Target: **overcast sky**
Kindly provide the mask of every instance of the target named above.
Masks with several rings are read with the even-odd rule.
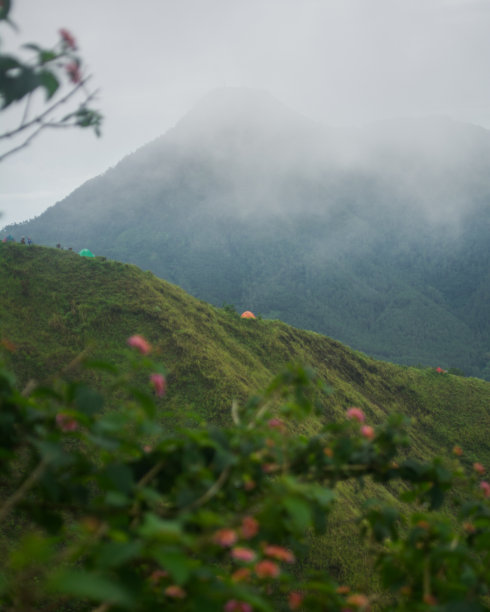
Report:
[[[28,148],[0,163],[0,225],[33,217],[67,195],[86,180],[101,173],[133,151],[167,130],[208,92],[216,88],[238,86],[265,89],[288,106],[316,120],[333,126],[358,125],[384,118],[430,115],[444,115],[490,128],[490,0],[138,0],[100,0],[89,2],[77,0],[15,0],[12,17],[21,30],[15,36],[5,25],[1,25],[2,52],[15,52],[23,42],[35,42],[47,46],[57,41],[59,27],[72,30],[100,93],[97,105],[106,117],[101,140],[90,133],[77,131],[43,135]],[[1,113],[0,132],[15,127],[9,114]]]

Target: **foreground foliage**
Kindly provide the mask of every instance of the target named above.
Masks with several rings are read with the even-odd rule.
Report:
[[[407,418],[392,415],[376,428],[367,423],[363,410],[351,407],[340,422],[325,422],[313,436],[298,434],[303,423],[322,410],[321,396],[329,392],[310,369],[292,365],[245,405],[232,404],[232,427],[203,426],[171,433],[160,424],[154,399],[166,395],[165,370],[150,359],[151,345],[139,335],[130,338],[129,373],[105,362],[85,362],[86,367],[109,374],[121,400],[116,410],[104,410],[104,397],[82,382],[57,379],[46,385],[29,384],[20,392],[7,370],[0,377],[0,464],[2,476],[0,605],[7,610],[153,610],[170,606],[180,610],[371,610],[486,610],[490,568],[490,484],[483,480],[484,466],[476,462],[468,475],[459,463],[460,447],[455,447],[452,459],[415,460],[408,451]],[[306,559],[310,537],[336,528],[328,519],[337,501],[336,486],[341,481],[361,482],[367,478],[386,484],[400,484],[400,496],[412,510],[405,512],[374,499],[367,500],[358,519],[359,535],[370,541],[384,590],[360,593],[334,581],[326,570],[309,568]]]

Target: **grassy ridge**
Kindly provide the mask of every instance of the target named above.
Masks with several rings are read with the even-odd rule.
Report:
[[[327,416],[339,415],[350,405],[360,406],[374,423],[393,410],[413,417],[413,444],[419,454],[444,452],[457,443],[468,450],[468,459],[490,460],[490,450],[486,435],[490,424],[490,383],[481,380],[437,373],[434,369],[421,369],[399,366],[374,360],[324,336],[296,329],[277,321],[263,320],[243,320],[191,297],[182,290],[134,266],[97,258],[83,258],[73,252],[3,243],[0,247],[0,335],[18,348],[13,352],[6,351],[8,361],[22,385],[32,378],[38,379],[55,374],[86,347],[95,356],[123,364],[127,337],[137,332],[148,338],[169,370],[169,392],[164,404],[178,415],[184,407],[196,410],[203,417],[218,423],[227,421],[232,399],[242,400],[264,386],[285,363],[299,361],[310,364],[335,391],[324,401]]]
[[[346,408],[354,404],[364,409],[370,422],[379,422],[388,412],[401,412],[412,416],[412,450],[416,455],[448,454],[455,443],[463,446],[467,462],[478,460],[490,466],[490,451],[487,434],[490,423],[490,383],[477,379],[471,379],[377,361],[319,334],[293,328],[279,321],[247,320],[193,298],[180,289],[134,266],[98,258],[83,258],[72,252],[40,247],[27,247],[16,244],[0,244],[0,339],[9,350],[4,351],[5,359],[23,386],[32,378],[39,380],[57,373],[85,349],[92,355],[124,366],[127,337],[138,332],[150,340],[157,355],[169,369],[167,396],[161,401],[162,415],[172,425],[186,422],[192,412],[199,418],[219,424],[229,422],[232,399],[244,401],[249,395],[264,387],[287,362],[298,361],[311,365],[335,392],[324,398],[325,418],[342,417]],[[332,518],[328,536],[312,541],[309,562],[312,566],[327,566],[334,575],[362,588],[373,577],[366,567],[367,555],[361,545],[351,545],[359,500],[367,495],[388,498],[396,505],[396,490],[383,489],[368,482],[362,492],[347,483],[340,486],[342,500]],[[316,422],[312,419],[306,433],[314,434]],[[105,384],[102,377],[96,383]]]

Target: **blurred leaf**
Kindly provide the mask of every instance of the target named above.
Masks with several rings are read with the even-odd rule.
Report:
[[[132,596],[121,583],[109,579],[96,572],[91,572],[83,570],[61,569],[51,577],[49,585],[51,590],[60,594],[83,598],[87,598],[94,601],[105,602],[123,607],[131,610],[135,604]]]
[[[160,545],[152,549],[152,555],[160,564],[160,565],[170,573],[177,584],[181,585],[185,583],[188,579],[193,562],[184,551],[176,548],[170,548]]]
[[[45,88],[46,94],[46,99],[49,100],[55,94],[59,87],[59,81],[52,72],[47,70],[42,70],[38,75],[39,81],[41,86]]]
[[[125,563],[137,557],[141,553],[142,547],[142,543],[136,540],[125,542],[110,542],[104,543],[97,549],[96,554],[95,563],[99,568],[108,567],[116,567]]]
[[[102,395],[96,391],[84,385],[82,385],[77,387],[75,394],[75,402],[77,409],[85,414],[90,416],[98,412],[102,411],[104,403],[104,399]]]
[[[283,499],[282,502],[294,524],[295,528],[300,531],[305,530],[311,526],[311,511],[307,502],[301,499],[289,496]]]

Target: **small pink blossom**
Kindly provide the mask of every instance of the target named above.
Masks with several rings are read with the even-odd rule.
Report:
[[[78,425],[77,421],[70,416],[66,414],[62,413],[58,413],[56,416],[56,423],[61,430],[65,432],[74,431],[78,429]]]
[[[224,548],[228,548],[234,545],[238,538],[235,530],[228,528],[224,528],[214,533],[213,538],[214,542],[220,546]]]
[[[375,436],[375,432],[373,427],[368,425],[363,425],[361,428],[361,435],[367,439],[369,440],[373,440]]]
[[[442,373],[446,373],[446,370],[442,369],[441,367],[437,367],[435,370],[437,371],[435,372]]]
[[[347,604],[354,606],[363,610],[368,610],[369,603],[369,599],[366,595],[359,593],[355,593],[347,597]]]
[[[254,537],[258,533],[259,529],[259,523],[254,517],[250,516],[246,516],[242,519],[242,523],[240,529],[241,536],[245,539],[250,539]]]
[[[232,581],[237,582],[247,581],[250,577],[251,571],[249,568],[245,567],[239,567],[231,576]]]
[[[296,591],[293,591],[289,593],[288,601],[290,610],[298,610],[303,600],[303,595],[300,593]]]
[[[277,418],[273,418],[269,420],[267,424],[269,428],[273,429],[277,429],[280,433],[285,433],[286,429],[284,422],[281,419]]]
[[[224,612],[252,612],[252,607],[249,603],[241,601],[235,600],[229,600],[224,607]]]
[[[480,484],[480,488],[483,492],[485,497],[490,497],[490,483],[489,483],[486,481],[481,481]]]
[[[166,392],[166,379],[162,374],[154,373],[150,375],[150,382],[154,389],[158,397],[163,397]]]
[[[266,559],[257,563],[254,569],[256,574],[260,578],[276,578],[280,573],[280,569],[278,565],[274,562]]]
[[[59,33],[61,37],[64,44],[71,49],[74,50],[77,48],[76,41],[71,32],[64,28],[59,29]]]
[[[479,474],[483,474],[485,472],[485,468],[481,463],[477,462],[476,461],[473,465],[473,469]]]
[[[264,554],[275,559],[279,561],[283,561],[289,563],[294,563],[295,559],[294,554],[289,550],[280,546],[274,545],[268,545],[264,547]]]
[[[149,354],[151,350],[151,346],[146,339],[139,335],[134,335],[127,339],[127,343],[130,347],[135,348],[142,354],[145,355]]]
[[[184,599],[187,595],[185,591],[180,586],[176,585],[170,585],[165,589],[164,593],[169,597],[177,599]]]
[[[234,547],[231,552],[233,558],[238,561],[242,561],[248,563],[254,561],[256,557],[256,553],[252,550],[248,548],[242,547]]]
[[[70,79],[73,83],[79,83],[81,80],[81,74],[79,64],[74,61],[69,63],[65,66],[66,72],[67,72]]]
[[[365,420],[365,415],[363,411],[359,408],[357,407],[351,407],[347,410],[346,414],[348,418],[352,420],[356,420],[362,424]]]

